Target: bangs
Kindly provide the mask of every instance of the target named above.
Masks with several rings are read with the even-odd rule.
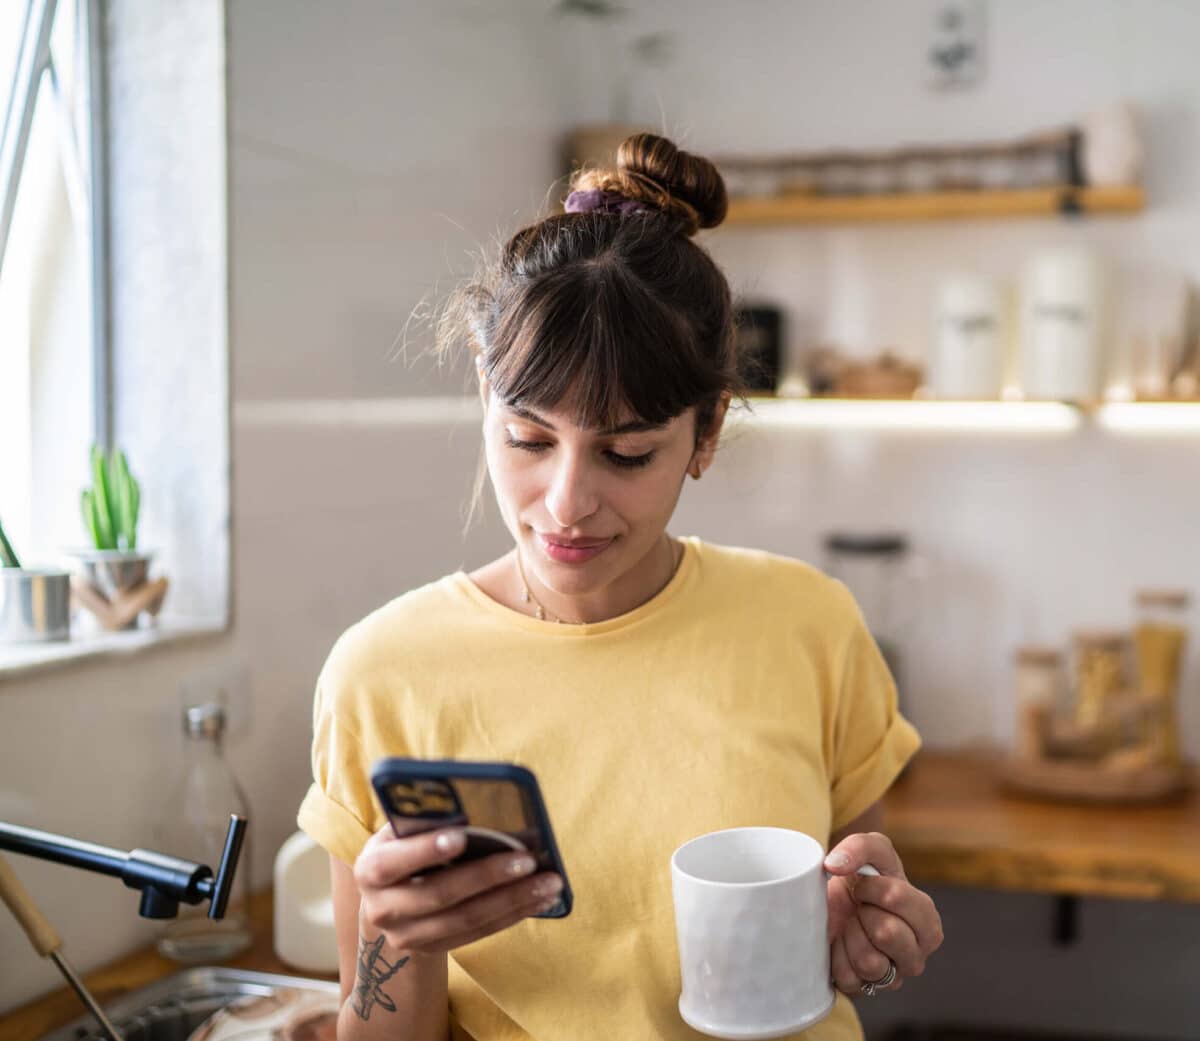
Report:
[[[702,360],[683,317],[663,305],[615,265],[593,260],[547,273],[509,300],[499,299],[493,314],[502,316],[490,330],[486,378],[502,401],[541,411],[564,409],[581,428],[605,430],[634,419],[659,425],[720,394],[722,386]]]

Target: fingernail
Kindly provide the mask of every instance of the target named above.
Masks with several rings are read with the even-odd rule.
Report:
[[[834,868],[844,868],[850,865],[850,857],[844,852],[839,852],[830,853],[825,860],[826,867]]]
[[[537,910],[540,914],[549,911],[557,906],[559,902],[557,898],[552,898],[538,905]]]
[[[515,876],[519,876],[527,874],[533,871],[536,866],[536,861],[530,857],[519,857],[513,859],[508,865],[507,870],[510,875]]]
[[[460,852],[465,844],[465,834],[460,831],[444,831],[438,835],[435,841],[435,845],[439,852],[450,854]]]
[[[555,896],[560,893],[563,887],[563,881],[557,876],[553,876],[536,883],[533,889],[533,894],[538,897],[546,897]]]

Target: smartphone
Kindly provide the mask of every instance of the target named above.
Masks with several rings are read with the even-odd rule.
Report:
[[[468,840],[464,851],[450,863],[463,863],[508,850],[530,852],[536,859],[539,871],[554,871],[565,883],[556,905],[536,917],[563,918],[571,912],[573,896],[536,777],[524,767],[502,762],[467,762],[452,760],[428,760],[390,757],[377,761],[371,772],[371,783],[396,836],[401,838],[444,827],[463,826]]]

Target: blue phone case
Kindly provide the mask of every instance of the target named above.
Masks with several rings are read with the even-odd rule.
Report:
[[[528,768],[504,762],[472,762],[391,757],[379,760],[371,770],[371,783],[397,838],[448,826],[462,826],[467,830],[468,848],[454,863],[475,859],[509,849],[527,849],[538,862],[538,870],[556,872],[565,883],[557,905],[535,917],[562,918],[571,913],[573,896],[536,777]]]

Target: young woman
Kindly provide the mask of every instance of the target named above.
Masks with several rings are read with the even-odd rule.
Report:
[[[695,1038],[677,1012],[679,981],[668,859],[680,843],[708,831],[749,824],[794,828],[828,841],[831,966],[839,997],[832,1013],[802,1036],[819,1041],[862,1038],[850,998],[902,986],[942,942],[941,920],[930,898],[908,882],[893,845],[878,830],[878,801],[919,746],[918,734],[898,713],[892,679],[846,588],[796,560],[671,536],[667,529],[686,477],[699,480],[712,462],[727,407],[739,389],[728,283],[692,235],[723,220],[727,195],[715,166],[651,134],[625,141],[615,170],[578,175],[565,209],[515,234],[491,275],[463,290],[443,332],[463,331],[477,364],[487,471],[514,549],[470,574],[457,573],[397,598],[350,629],[336,644],[319,679],[315,705],[314,783],[300,810],[299,824],[330,852],[342,985],[341,1040],[573,1041]],[[392,836],[368,786],[371,764],[389,755],[520,762],[538,775],[571,879],[576,909],[562,921],[529,917],[552,904],[561,884],[519,853],[500,854],[413,880],[415,872],[454,859],[464,842],[456,829],[402,839]],[[877,879],[853,875],[867,862],[881,870]]]

